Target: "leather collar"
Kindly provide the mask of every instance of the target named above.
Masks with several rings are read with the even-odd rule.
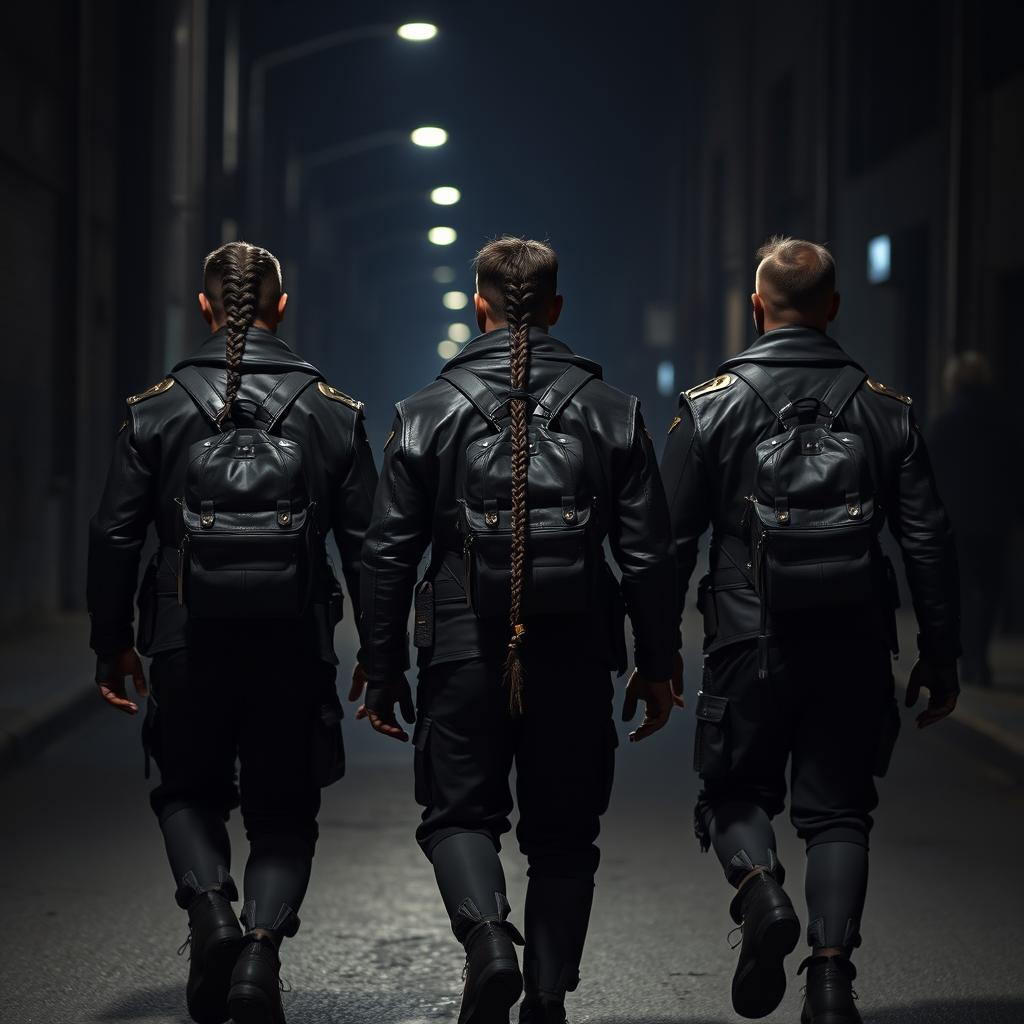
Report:
[[[724,361],[719,368],[718,373],[745,362],[785,365],[837,366],[850,365],[863,369],[858,362],[848,355],[834,339],[816,329],[797,325],[791,325],[766,332],[744,351]]]
[[[252,327],[247,332],[241,367],[243,372],[279,372],[302,371],[319,376],[320,372],[316,367],[304,360],[289,347],[286,342],[273,333],[262,328]],[[196,352],[173,367],[172,372],[188,365],[224,368],[225,364],[226,329],[222,328],[208,337]]]
[[[498,364],[507,367],[510,357],[509,333],[507,328],[502,327],[477,337],[468,343],[460,353],[445,364],[442,373],[455,367],[476,363]],[[529,343],[530,358],[577,365],[598,378],[602,378],[603,372],[600,365],[574,353],[567,345],[553,337],[543,328],[531,326],[529,332]]]

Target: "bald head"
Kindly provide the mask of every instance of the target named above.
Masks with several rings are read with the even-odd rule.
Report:
[[[752,301],[755,322],[760,332],[787,325],[802,324],[824,331],[838,310],[835,265],[830,252],[823,246],[804,240],[775,236],[757,251],[758,264]]]

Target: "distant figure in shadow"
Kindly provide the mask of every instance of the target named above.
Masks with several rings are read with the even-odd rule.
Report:
[[[956,534],[963,599],[961,681],[984,687],[991,686],[993,677],[989,656],[991,639],[1005,593],[1005,563],[1014,520],[1018,518],[1022,495],[1018,474],[1007,468],[1024,463],[1024,452],[992,388],[991,368],[984,354],[969,350],[951,357],[945,369],[943,381],[949,407],[930,425],[929,444],[936,480]]]

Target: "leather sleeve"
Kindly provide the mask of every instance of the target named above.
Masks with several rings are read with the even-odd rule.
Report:
[[[351,448],[347,455],[347,470],[338,483],[332,499],[332,529],[342,562],[342,570],[361,641],[365,648],[365,638],[362,631],[361,601],[361,556],[364,539],[370,522],[378,478],[371,447],[367,438],[362,414],[357,414],[351,433]]]
[[[690,578],[696,565],[700,538],[709,527],[712,517],[712,495],[699,433],[694,412],[688,400],[683,398],[680,405],[678,422],[670,431],[662,458],[662,473],[667,493],[672,532],[676,553],[676,621],[679,628],[676,645],[681,648],[681,621]]]
[[[911,410],[906,409],[904,449],[888,504],[890,530],[899,544],[920,632],[918,638],[921,656],[936,661],[952,661],[960,655],[960,603],[958,568],[952,530],[942,502],[937,491],[925,443]]]
[[[671,676],[674,647],[673,549],[666,498],[652,444],[634,398],[628,446],[618,452],[612,467],[611,485],[613,510],[608,532],[613,554],[622,574],[622,589],[634,636],[634,662],[640,674],[649,680],[666,680]]]
[[[134,410],[129,409],[127,423],[117,436],[104,490],[99,506],[90,523],[87,580],[87,605],[91,621],[90,647],[101,657],[109,657],[133,647],[134,641],[134,597],[137,585],[140,553],[155,512],[157,481],[154,469],[144,456],[135,427]]]
[[[363,624],[364,666],[372,682],[387,682],[409,667],[407,625],[419,562],[431,539],[434,500],[422,460],[408,450],[400,405],[393,426],[393,433],[385,447],[381,476],[374,502],[372,520],[363,544],[361,584]]]

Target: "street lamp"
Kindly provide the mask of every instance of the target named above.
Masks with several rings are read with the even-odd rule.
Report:
[[[444,294],[442,298],[442,302],[445,307],[450,310],[462,310],[468,305],[469,299],[467,294],[461,291],[449,291]]]
[[[417,22],[415,23],[407,23],[398,27],[397,34],[402,40],[413,42],[421,42],[428,41],[436,37],[438,30],[434,24],[428,23]]]
[[[431,201],[437,205],[448,206],[457,204],[461,198],[461,193],[459,189],[449,186],[442,186],[432,190],[430,194]]]
[[[453,341],[449,339],[445,339],[437,345],[437,350],[439,357],[446,361],[452,358],[458,354],[460,350],[459,346]]]
[[[435,282],[441,284],[449,284],[455,281],[457,276],[456,272],[452,267],[446,266],[438,266],[433,270],[432,277]]]
[[[447,246],[453,244],[457,238],[457,232],[453,228],[446,226],[437,226],[430,229],[427,236],[429,241],[433,244],[439,246]]]
[[[448,336],[451,341],[462,344],[469,340],[471,333],[469,326],[463,323],[454,323],[449,325]]]
[[[425,42],[435,38],[438,31],[434,24],[424,23],[405,23],[397,27],[393,24],[376,24],[342,30],[263,54],[254,60],[250,70],[248,119],[249,123],[250,158],[248,172],[251,184],[250,197],[250,215],[253,219],[262,207],[262,184],[264,149],[264,126],[266,114],[266,78],[271,69],[329,50],[365,40],[385,38],[395,35],[403,41],[415,43]]]
[[[410,139],[415,145],[425,148],[436,148],[444,145],[448,139],[448,133],[442,128],[434,126],[422,126],[413,130],[410,135]]]

